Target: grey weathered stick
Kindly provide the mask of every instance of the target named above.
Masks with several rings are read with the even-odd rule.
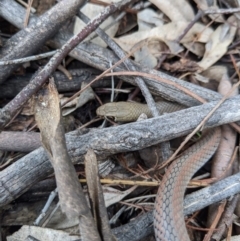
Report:
[[[155,144],[181,136],[185,135],[193,130],[200,122],[219,101],[215,101],[210,103],[169,114],[163,116],[142,121],[105,129],[91,131],[84,135],[78,137],[78,130],[66,135],[68,150],[73,162],[79,162],[83,160],[83,156],[87,151],[90,146],[99,157],[103,158],[116,153],[138,150]],[[16,198],[27,190],[31,186],[52,172],[52,168],[45,153],[42,148],[40,148],[22,158],[12,165],[0,172],[0,206],[5,205]],[[226,100],[207,122],[204,128],[212,127],[240,120],[240,95]]]
[[[119,59],[113,52],[107,49],[103,48],[91,43],[82,43],[75,48],[69,55],[89,65],[102,70],[106,70],[109,66],[109,57],[115,64]],[[175,101],[187,106],[192,106],[200,104],[200,103],[191,97],[181,92],[175,87],[167,84],[163,84],[155,80],[147,79],[146,83],[151,92],[157,95],[159,95],[167,99]],[[154,70],[150,70],[142,67],[133,62],[137,69],[143,71],[147,73],[154,74],[162,78],[168,79],[172,81],[173,83],[177,83],[187,88],[192,92],[197,94],[208,101],[218,100],[222,99],[221,98],[220,94],[210,90],[195,85],[188,82],[177,79],[162,72]],[[25,14],[25,10],[18,4],[14,2],[14,8],[11,8],[12,0],[3,0],[0,6],[0,15],[17,27],[23,28],[23,24],[22,19],[24,19]],[[64,31],[55,36],[49,43],[52,47],[56,48],[60,48],[72,35]],[[135,85],[136,85],[135,81],[130,77],[123,76],[122,79]],[[123,64],[115,69],[117,71],[122,71],[126,69]],[[34,17],[35,20],[38,17]]]
[[[40,147],[41,146],[40,137],[39,133],[33,132],[8,132],[4,131],[0,133],[0,150],[9,151],[29,152],[30,152]]]

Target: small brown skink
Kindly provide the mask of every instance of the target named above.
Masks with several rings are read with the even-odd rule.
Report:
[[[99,107],[96,112],[98,116],[110,117],[114,117],[115,121],[124,122],[129,122],[136,121],[141,114],[144,113],[149,117],[152,117],[151,112],[146,104],[144,104],[133,102],[110,102]],[[182,105],[176,103],[165,101],[155,103],[159,112],[159,116],[165,113],[169,113],[177,111],[185,108],[187,108]]]

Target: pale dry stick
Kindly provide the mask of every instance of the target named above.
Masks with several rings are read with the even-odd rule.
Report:
[[[155,198],[156,196],[156,194],[151,194],[147,195],[139,196],[132,198],[130,198],[123,201],[127,202],[140,201],[142,201],[147,200],[151,198]]]
[[[97,118],[95,119],[94,119],[86,123],[78,128],[78,130],[80,130],[88,126],[93,123],[94,123],[103,119],[104,118]]]
[[[188,224],[189,225],[185,225],[190,229],[201,231],[207,232],[209,229],[207,228],[201,228],[193,226],[192,226]],[[196,224],[196,223],[195,222],[195,224]],[[215,231],[215,230],[214,229],[214,231]]]
[[[46,226],[50,221],[54,215],[57,211],[59,208],[60,210],[60,202],[58,202],[55,207],[52,211],[48,217],[41,226],[42,227],[46,227]]]
[[[239,86],[240,82],[239,80],[236,84],[234,84],[230,91],[221,99],[218,103],[209,113],[199,124],[186,138],[181,144],[178,148],[168,160],[160,166],[160,169],[163,168],[171,162],[176,157],[179,152],[183,147],[196,133],[198,131],[203,127],[206,122],[212,115],[220,106],[227,98],[229,98],[233,91]]]
[[[28,7],[28,4],[26,3],[22,0],[17,0],[18,2],[26,8]],[[31,8],[31,12],[34,13],[36,12],[36,9],[32,7]]]
[[[203,241],[210,241],[210,239],[212,235],[215,230],[218,223],[222,215],[227,202],[228,201],[224,201],[218,208],[217,216],[215,218],[211,226],[209,231],[208,232],[205,236]]]
[[[114,179],[100,179],[101,184],[105,184],[118,185],[128,185],[133,186],[137,185],[140,186],[151,186],[156,187],[154,186],[159,186],[160,182],[154,181],[138,181],[128,180],[124,180],[118,179],[120,180]],[[86,183],[86,179],[80,179],[78,180],[82,183]],[[155,194],[154,197],[156,196]]]
[[[27,27],[30,15],[32,5],[33,1],[34,0],[28,0],[28,4],[25,18],[24,23],[24,27]]]
[[[129,206],[127,207],[130,208],[134,208],[139,209],[143,211],[144,211],[144,209],[141,205],[137,204],[127,203],[124,201],[120,201],[119,203],[123,205]]]
[[[50,206],[57,195],[58,191],[57,193],[57,188],[51,192],[49,196],[47,201],[44,206],[43,209],[42,209],[40,214],[33,223],[33,225],[38,226],[40,225],[40,223],[46,215],[47,211],[49,210]]]
[[[186,226],[189,227],[190,225],[188,224],[192,221],[190,220],[194,220],[197,216],[199,213],[199,211],[194,212],[196,213],[192,213],[194,214],[190,216],[192,217],[187,218],[186,222]]]
[[[230,8],[228,9],[209,9],[204,11],[204,14],[230,14],[240,12],[240,8]]]
[[[232,223],[228,229],[226,241],[230,241],[231,240],[232,232],[232,225],[233,227]]]
[[[23,108],[20,108],[12,118],[6,126],[6,127],[10,126],[15,119],[19,114],[19,112],[20,114]]]
[[[61,64],[56,68],[63,73],[69,80],[72,80],[72,76],[70,72],[62,65]]]

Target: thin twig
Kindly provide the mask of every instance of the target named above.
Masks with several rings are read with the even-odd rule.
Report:
[[[227,9],[209,9],[204,11],[204,14],[230,14],[240,12],[240,8],[229,8]]]
[[[4,65],[19,64],[31,61],[39,60],[40,59],[49,57],[54,55],[57,51],[55,51],[57,50],[53,51],[37,55],[27,57],[23,58],[22,58],[11,60],[0,61],[0,66]]]
[[[24,23],[24,27],[27,27],[30,15],[32,5],[33,1],[34,0],[28,0],[28,4],[26,14]]]

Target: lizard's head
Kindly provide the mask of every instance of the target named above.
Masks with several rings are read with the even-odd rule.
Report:
[[[133,120],[128,118],[131,116],[131,110],[127,107],[126,102],[110,102],[112,103],[108,103],[101,106],[96,110],[96,112],[98,116],[109,117],[113,117],[115,121],[122,122],[129,122]]]

